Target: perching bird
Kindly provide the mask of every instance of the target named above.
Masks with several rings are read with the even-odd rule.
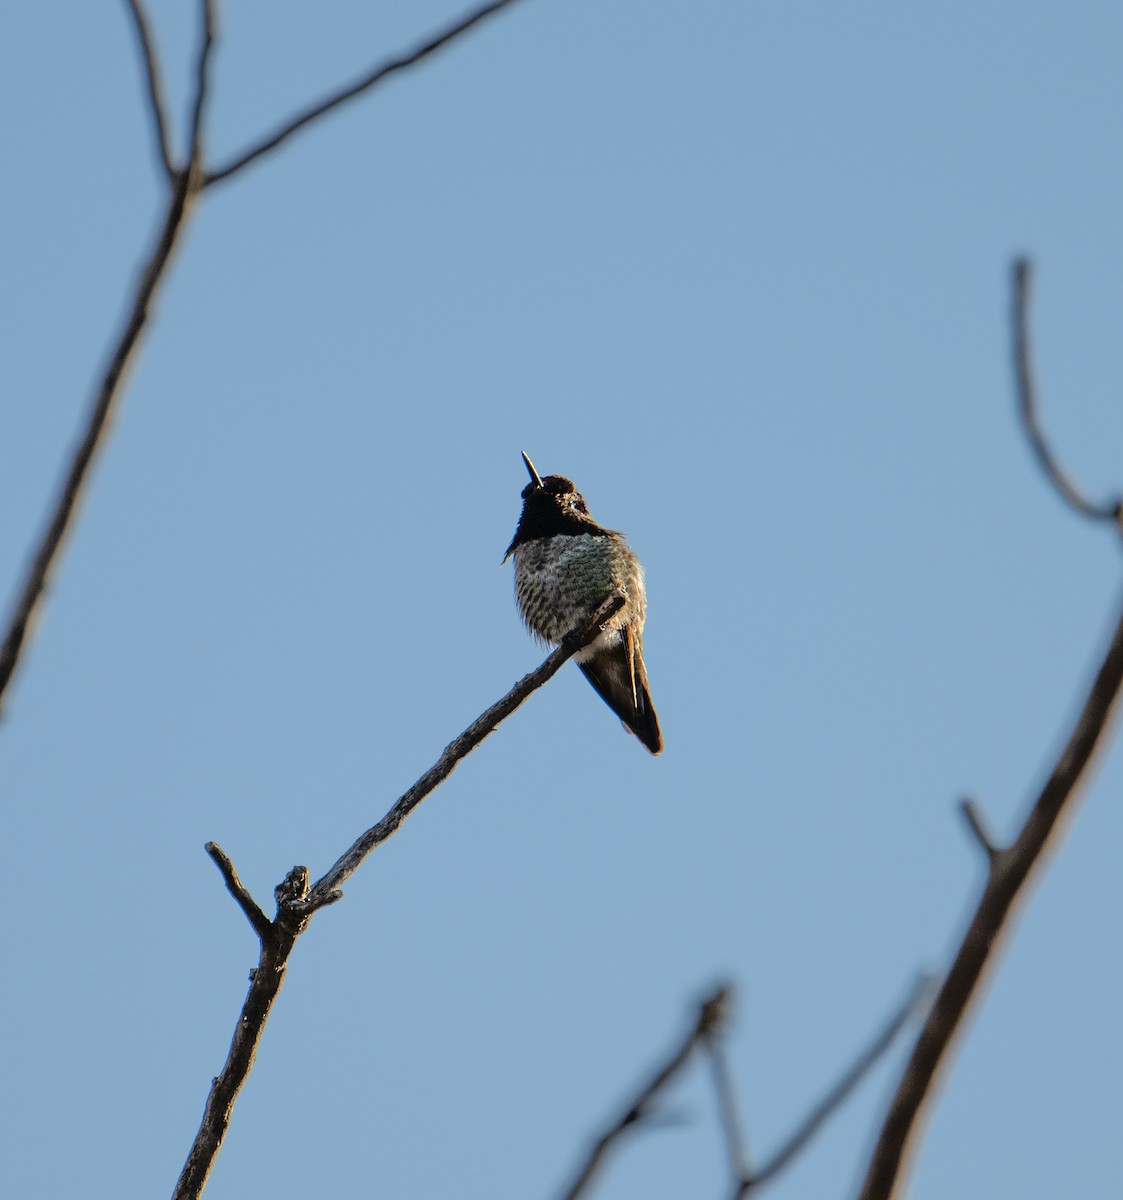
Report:
[[[519,523],[503,561],[514,554],[516,599],[523,619],[532,634],[544,642],[557,643],[581,624],[618,588],[627,593],[628,601],[591,643],[574,655],[575,662],[605,702],[653,755],[663,750],[662,734],[650,697],[641,643],[647,603],[642,567],[620,533],[602,527],[589,514],[586,502],[571,480],[554,474],[541,479],[526,453],[522,454],[532,481],[522,491],[523,507]]]

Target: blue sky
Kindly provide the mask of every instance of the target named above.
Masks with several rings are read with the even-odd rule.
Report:
[[[11,910],[4,927],[2,1173],[13,1195],[149,1196],[170,1193],[230,1039],[256,943],[201,847],[220,841],[261,903],[296,861],[319,874],[431,764],[447,742],[542,656],[520,627],[502,555],[517,522],[525,448],[541,470],[575,478],[598,520],[626,532],[648,569],[647,662],[668,748],[654,761],[618,725],[572,666],[536,695],[370,860],[302,939],[206,1195],[214,1200],[280,1191],[407,1197],[556,1195],[589,1139],[684,1026],[695,997],[720,977],[740,988],[731,1053],[754,1154],[767,1155],[896,1004],[918,970],[942,967],[981,886],[981,861],[954,808],[970,792],[1001,837],[1013,832],[1067,732],[1120,600],[1118,544],[1064,510],[1039,476],[1015,423],[1008,343],[1008,265],[1024,251],[1038,264],[1034,321],[1044,417],[1057,452],[1095,496],[1123,488],[1117,346],[1123,291],[1120,10],[1116,4],[670,4],[528,0],[435,60],[347,109],[204,199],[177,260],[2,725],[0,758]],[[4,227],[0,321],[8,384],[0,422],[0,580],[13,587],[36,535],[158,214],[159,188],[125,4],[10,6],[0,39]],[[1110,754],[1033,894],[943,1088],[914,1174],[914,1198],[1108,1196],[1123,1187],[1119,931],[1120,762]],[[450,3],[225,5],[207,150],[219,162],[288,113],[452,17]],[[603,1179],[598,1197],[723,1195],[725,1166],[706,1081],[693,1075],[671,1097],[671,1127],[634,1137]],[[850,1196],[906,1048],[902,1043],[771,1195]],[[182,111],[194,43],[193,4],[152,4],[170,95]]]

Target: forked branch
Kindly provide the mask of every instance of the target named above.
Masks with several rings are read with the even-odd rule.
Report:
[[[614,1145],[625,1134],[652,1117],[655,1104],[666,1087],[677,1078],[687,1064],[693,1051],[707,1039],[720,1033],[729,1014],[731,991],[729,987],[721,986],[700,1003],[694,1022],[674,1046],[670,1054],[626,1103],[618,1116],[594,1141],[563,1196],[563,1200],[575,1200],[586,1192]]]
[[[732,1182],[732,1198],[740,1200],[779,1175],[804,1149],[831,1115],[835,1113],[892,1045],[903,1028],[928,999],[932,981],[922,978],[880,1031],[771,1157],[756,1171],[751,1169],[723,1042],[732,1008],[732,988],[722,986],[700,1004],[694,1023],[649,1078],[625,1104],[618,1116],[594,1139],[561,1200],[576,1200],[585,1194],[618,1142],[629,1132],[655,1117],[657,1103],[686,1067],[695,1049],[704,1051],[709,1059]]]
[[[1041,867],[1063,819],[1073,809],[1096,754],[1106,743],[1123,679],[1123,611],[1119,613],[1112,638],[1066,745],[1011,846],[997,848],[972,802],[961,807],[970,830],[987,855],[988,875],[976,909],[899,1082],[873,1152],[861,1192],[861,1200],[887,1200],[900,1194],[911,1158],[918,1144],[924,1113],[981,984],[1010,925],[1010,920],[1032,874]],[[1060,468],[1037,423],[1026,312],[1030,272],[1029,262],[1021,260],[1014,267],[1012,317],[1015,367],[1021,416],[1041,467],[1065,503],[1090,519],[1119,522],[1120,503],[1092,504]]]
[[[309,889],[307,867],[295,866],[275,890],[277,917],[270,921],[242,883],[229,857],[214,841],[205,847],[221,872],[227,887],[261,941],[260,955],[223,1070],[213,1080],[201,1124],[174,1192],[174,1200],[198,1200],[227,1131],[235,1101],[251,1069],[264,1027],[283,980],[287,962],[296,941],[317,909],[341,899],[340,886],[372,851],[394,833],[417,805],[451,774],[452,770],[534,691],[550,679],[570,657],[600,633],[602,626],[625,605],[626,596],[616,591],[534,671],[519,681],[502,699],[488,709],[445,749],[435,765],[397,801],[384,818],[359,838],[314,888]]]
[[[35,618],[86,489],[91,469],[105,443],[123,388],[124,378],[148,323],[152,306],[200,190],[229,177],[284,143],[294,133],[400,72],[421,62],[517,0],[496,0],[477,8],[407,53],[390,60],[291,119],[228,164],[209,172],[203,160],[206,110],[211,93],[210,65],[218,33],[217,0],[199,0],[200,40],[189,103],[186,162],[177,166],[172,145],[156,45],[142,0],[125,0],[136,34],[145,79],[147,102],[159,162],[169,187],[158,241],[141,269],[122,329],[109,351],[108,364],[99,383],[44,528],[35,544],[17,592],[0,645],[0,714],[8,688],[29,641]]]
[[[139,0],[128,0],[145,70],[149,107],[159,154],[168,183],[164,215],[156,242],[141,270],[123,326],[110,351],[108,364],[93,397],[79,440],[16,599],[0,649],[0,712],[10,683],[27,642],[47,586],[86,489],[92,467],[105,442],[123,387],[124,379],[148,323],[156,296],[192,211],[197,192],[191,167],[178,171],[173,163],[156,54],[145,11]],[[207,66],[213,41],[213,0],[200,0],[203,31],[192,106],[191,155],[197,159],[202,117],[208,93]]]

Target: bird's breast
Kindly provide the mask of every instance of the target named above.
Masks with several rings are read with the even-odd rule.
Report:
[[[611,623],[614,629],[632,621],[642,630],[644,606],[643,576],[634,555],[618,537],[588,534],[574,534],[535,539],[521,545],[514,550],[516,598],[524,620],[531,632],[545,641],[557,642],[585,618],[619,586],[627,592],[630,601]]]

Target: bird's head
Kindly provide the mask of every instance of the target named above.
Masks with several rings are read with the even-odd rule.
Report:
[[[516,534],[507,550],[504,560],[522,543],[539,538],[594,531],[600,528],[591,517],[585,500],[572,481],[561,475],[540,476],[525,451],[522,456],[531,480],[522,491],[523,508]]]

